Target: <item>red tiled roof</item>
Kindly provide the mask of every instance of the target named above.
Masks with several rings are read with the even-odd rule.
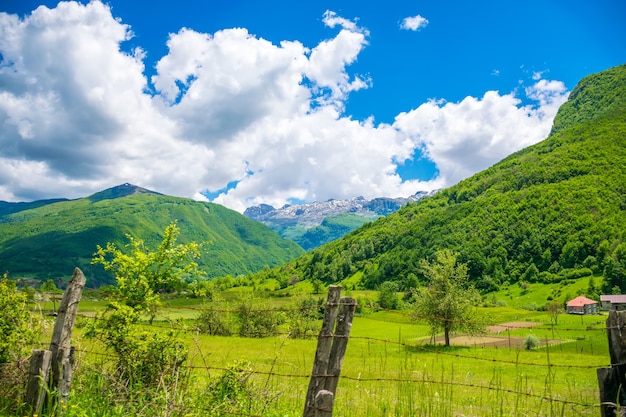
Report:
[[[592,304],[596,304],[599,302],[595,301],[583,296],[580,296],[566,303],[567,307],[582,307],[586,305]]]

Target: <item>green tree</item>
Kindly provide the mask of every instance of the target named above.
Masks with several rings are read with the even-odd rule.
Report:
[[[49,279],[43,283],[40,288],[41,293],[42,292],[59,292],[59,290],[56,285],[52,279]]]
[[[457,263],[457,255],[448,249],[436,251],[434,262],[429,262],[424,259],[421,263],[421,270],[428,281],[428,285],[419,289],[415,296],[415,317],[425,319],[430,326],[433,336],[443,329],[446,347],[450,345],[450,334],[455,332],[462,331],[472,334],[478,333],[484,330],[484,325],[477,320],[477,314],[473,304],[475,300],[479,299],[479,294],[468,282],[468,272],[466,264]]]
[[[531,263],[527,268],[521,278],[521,280],[523,280],[529,282],[535,282],[538,280],[539,274],[538,268],[534,265],[536,264]]]
[[[322,292],[323,288],[323,283],[321,280],[317,279],[313,279],[311,282],[313,289],[313,294],[319,294]]]
[[[113,273],[117,283],[118,291],[123,303],[137,311],[149,314],[151,323],[160,305],[160,293],[171,291],[179,288],[184,282],[184,277],[189,276],[198,277],[201,273],[195,260],[200,254],[200,245],[194,242],[183,244],[176,244],[180,231],[175,221],[165,228],[162,241],[155,250],[151,250],[145,246],[144,241],[128,235],[130,252],[127,254],[118,249],[114,243],[108,242],[105,248],[98,245],[96,254],[92,260],[92,264],[102,264],[105,270]]]
[[[539,347],[540,345],[540,341],[536,335],[532,334],[528,334],[524,339],[524,345],[527,350],[532,350]]]
[[[210,302],[197,319],[197,328],[199,332],[211,335],[230,336],[234,331],[235,326],[233,314],[229,310],[230,305],[220,297],[215,295]]]
[[[378,296],[378,303],[381,308],[386,309],[396,309],[399,307],[400,301],[397,295],[398,287],[397,282],[387,281],[382,283],[379,287]]]
[[[549,315],[551,324],[556,325],[558,324],[558,319],[559,315],[563,313],[563,307],[562,303],[557,300],[552,300],[551,302],[547,303],[546,308],[547,311]]]
[[[590,276],[586,293],[586,296],[591,299],[598,300],[599,302],[600,298],[598,292],[600,288],[596,287],[595,280],[593,276]]]
[[[268,309],[265,303],[251,295],[245,295],[240,300],[234,313],[239,335],[243,337],[255,337],[257,338],[271,336],[275,334],[280,324],[284,323],[285,319],[284,313],[274,309]]]

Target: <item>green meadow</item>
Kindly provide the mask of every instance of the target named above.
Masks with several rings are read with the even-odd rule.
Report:
[[[482,336],[453,338],[450,348],[431,342],[428,325],[412,319],[410,308],[389,311],[361,308],[354,319],[334,406],[334,416],[594,416],[599,414],[596,368],[610,365],[605,327],[606,314],[587,316],[560,314],[555,325],[547,312],[527,307],[550,295],[572,293],[585,288],[587,279],[563,284],[532,284],[527,288],[511,287],[490,295],[498,305],[480,308],[489,324],[510,324]],[[67,409],[80,415],[125,415],[129,412],[160,415],[201,416],[206,415],[301,416],[314,359],[317,339],[291,339],[282,324],[275,334],[266,337],[212,336],[196,332],[196,318],[211,305],[207,300],[181,297],[164,300],[164,307],[154,323],[142,322],[139,326],[156,333],[174,331],[189,348],[189,359],[184,365],[190,376],[190,382],[177,393],[163,393],[174,406],[161,398],[158,407],[152,409],[149,402],[140,407],[120,401],[115,408],[109,404],[116,399],[94,399],[94,392],[102,382],[93,375],[111,369],[112,357],[101,343],[82,335],[96,313],[106,306],[105,300],[84,299],[79,306],[80,315],[74,338],[79,360]],[[248,405],[216,411],[215,405],[203,397],[211,383],[226,373],[235,368],[249,390]],[[297,303],[309,290],[299,284],[284,292],[258,291],[265,309],[282,309],[286,315],[296,310]],[[227,305],[250,293],[250,289],[237,289],[220,293]],[[365,304],[376,298],[375,291],[343,291]],[[523,342],[530,333],[540,341],[538,348],[526,349]],[[44,303],[42,309],[52,309],[52,303]],[[108,407],[93,406],[108,401]],[[324,298],[324,293],[313,297]]]

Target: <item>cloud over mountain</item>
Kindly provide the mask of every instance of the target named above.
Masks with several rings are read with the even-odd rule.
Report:
[[[157,61],[154,75],[148,78],[144,62],[147,52],[138,47],[128,52],[126,45],[133,36],[132,28],[113,16],[109,6],[97,1],[85,5],[64,1],[52,10],[42,6],[24,18],[0,12],[0,200],[19,201],[64,196],[80,196],[126,181],[171,195],[201,198],[204,192],[219,195],[213,200],[240,211],[263,202],[277,207],[292,199],[308,201],[363,196],[407,196],[419,191],[447,186],[493,164],[514,151],[543,139],[548,134],[556,110],[568,95],[562,83],[540,79],[530,88],[502,94],[491,90],[479,98],[469,97],[457,103],[432,100],[398,115],[393,124],[375,123],[373,118],[358,121],[345,113],[345,104],[353,92],[375,85],[367,74],[350,74],[349,69],[369,43],[369,30],[329,10],[321,22],[336,31],[334,36],[309,47],[294,39],[273,43],[242,28],[224,29],[208,35],[184,27],[168,36],[168,53]],[[435,162],[440,176],[430,181],[403,178],[396,172],[399,164],[421,154]]]

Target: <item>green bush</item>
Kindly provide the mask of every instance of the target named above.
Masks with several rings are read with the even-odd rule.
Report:
[[[17,290],[15,283],[8,280],[5,275],[0,281],[0,322],[0,363],[15,362],[25,357],[29,354],[38,338],[40,323],[31,315],[27,306],[27,295]]]
[[[115,353],[115,369],[120,381],[127,381],[130,387],[155,388],[159,386],[166,387],[176,383],[183,377],[183,364],[187,361],[188,349],[178,338],[174,332],[150,332],[134,327],[138,319],[138,314],[132,307],[112,303],[108,312],[98,318],[88,330],[86,336],[99,338],[107,347]]]
[[[24,394],[24,389],[27,379],[28,364],[26,358],[34,347],[40,333],[40,321],[34,318],[29,311],[27,304],[28,297],[26,293],[18,291],[14,282],[8,280],[6,274],[0,280],[0,410],[15,410]]]
[[[528,334],[524,339],[524,346],[526,350],[531,350],[536,348],[540,346],[540,342],[538,338],[538,337],[533,334]]]
[[[399,289],[397,282],[387,281],[379,285],[378,298],[378,302],[379,306],[383,309],[398,309],[400,306],[400,301],[396,293]]]
[[[286,318],[289,331],[289,337],[294,338],[305,338],[313,336],[319,331],[320,326],[318,321],[321,317],[320,310],[323,304],[323,299],[316,300],[314,297],[308,297],[301,300],[299,304],[293,311],[290,311]]]
[[[228,309],[228,305],[224,300],[217,299],[215,295],[213,300],[210,304],[198,317],[196,323],[198,331],[205,334],[221,336],[229,336],[233,334],[235,326],[233,314]]]
[[[248,415],[264,415],[264,411],[271,404],[268,400],[267,395],[260,387],[254,385],[251,380],[253,373],[250,363],[245,361],[235,361],[233,364],[227,367],[223,374],[213,379],[207,388],[204,400],[208,402],[207,407],[208,415],[215,416]]]
[[[267,308],[265,304],[261,302],[257,299],[251,296],[245,296],[237,306],[235,313],[238,329],[238,334],[243,337],[265,337],[275,334],[279,325],[285,322],[285,317],[284,313],[277,310]]]

